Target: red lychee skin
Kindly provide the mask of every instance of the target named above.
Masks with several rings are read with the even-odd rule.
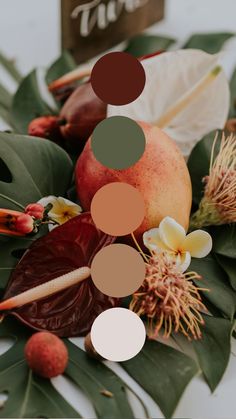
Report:
[[[49,332],[39,332],[32,335],[32,336],[28,341],[25,347],[25,357],[27,362],[29,366],[36,374],[41,376],[45,378],[52,378],[57,376],[61,374],[65,371],[68,361],[68,352],[66,347],[62,340],[55,335]]]

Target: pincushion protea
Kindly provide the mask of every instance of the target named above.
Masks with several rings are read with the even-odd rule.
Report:
[[[200,203],[198,211],[193,214],[191,221],[191,228],[198,228],[203,226],[224,224],[236,222],[236,136],[232,134],[226,137],[223,132],[218,154],[214,158],[216,143],[219,135],[215,136],[211,154],[209,173],[203,180],[205,184],[204,195]]]
[[[201,338],[201,332],[200,327],[204,322],[200,311],[207,311],[201,300],[199,291],[207,289],[201,288],[197,288],[191,280],[201,278],[196,272],[190,272],[182,273],[180,268],[176,263],[166,252],[158,253],[153,252],[148,259],[146,266],[146,277],[141,287],[133,296],[129,307],[140,316],[145,315],[148,321],[148,334],[150,338],[156,338],[163,326],[164,332],[164,337],[169,338],[172,332],[181,332],[189,339],[193,338],[197,339]]]

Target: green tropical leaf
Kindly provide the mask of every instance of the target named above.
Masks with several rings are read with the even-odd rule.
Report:
[[[70,183],[73,169],[72,163],[69,157],[65,151],[50,141],[33,137],[22,136],[13,134],[0,133],[0,208],[7,208],[17,210],[22,210],[16,203],[24,206],[32,202],[37,202],[41,197],[49,195],[64,196]],[[28,248],[33,240],[37,239],[41,234],[45,234],[45,230],[41,228],[40,233],[34,236],[6,238],[0,242],[0,288],[4,288],[7,282],[11,272],[21,255],[23,250]]]
[[[0,63],[11,76],[16,82],[20,82],[22,78],[22,76],[14,62],[14,60],[9,60],[11,59],[6,58],[4,54],[0,53]]]
[[[42,98],[40,92],[35,69],[30,74],[25,77],[20,84],[18,89],[13,99],[11,110],[11,119],[18,132],[22,134],[27,134],[28,130],[28,126],[31,121],[35,118],[44,115],[48,115],[52,114],[52,111]]]
[[[68,50],[64,50],[59,58],[51,65],[46,74],[46,80],[47,84],[49,84],[58,78],[71,71],[77,67],[77,65],[74,59]]]
[[[236,68],[231,78],[230,84],[231,98],[230,112],[229,117],[236,117]]]
[[[218,227],[214,227],[214,229],[212,229],[213,243],[213,249],[215,253],[228,257],[232,258],[236,258],[236,224],[231,224],[233,225],[223,225]]]
[[[212,317],[208,316],[204,316],[205,324],[202,328],[202,339],[193,341],[193,346],[196,353],[202,370],[206,380],[211,390],[213,392],[221,380],[229,361],[230,353],[230,345],[232,325],[230,321],[225,319]]]
[[[100,362],[92,359],[83,351],[68,341],[67,346],[70,360],[65,374],[78,386],[80,387],[90,400],[94,407],[98,418],[116,419],[125,418],[130,419],[134,417],[125,391],[125,385],[121,379],[112,371]],[[109,393],[109,397],[105,395]]]
[[[50,380],[44,379],[32,373],[26,363],[24,355],[24,347],[27,340],[30,335],[25,329],[15,322],[5,319],[0,326],[0,337],[9,337],[14,338],[15,342],[11,348],[0,357],[0,392],[6,393],[8,397],[6,401],[0,410],[0,418],[36,418],[40,417],[47,418],[77,418],[81,417],[56,390],[52,385]]]
[[[213,54],[219,52],[222,48],[223,45],[227,40],[235,35],[234,33],[224,32],[220,33],[193,34],[184,46],[184,48],[200,49],[206,52]]]
[[[27,237],[24,238],[20,237],[15,238],[8,238],[6,242],[0,244],[0,252],[1,256],[0,267],[0,289],[4,289],[6,286],[12,270],[17,263],[24,250],[28,248],[32,243],[34,239]]]
[[[10,117],[9,112],[4,106],[0,104],[0,118],[2,118],[11,128],[12,126]]]
[[[31,202],[37,202],[41,197],[49,195],[63,196],[65,193],[70,183],[73,168],[72,163],[67,153],[61,148],[50,141],[34,137],[4,133],[0,133],[0,159],[5,166],[5,173],[1,169],[0,178],[0,208],[20,209],[17,206],[5,199],[2,195],[9,197],[24,206]]]
[[[222,267],[228,276],[228,278],[233,289],[236,291],[236,259],[225,257],[227,256],[217,255],[216,254],[216,258],[221,267]]]
[[[32,236],[18,237],[4,237],[4,241],[0,242],[0,253],[1,257],[0,262],[0,290],[4,290],[6,286],[12,271],[24,253],[33,242],[39,238],[47,233],[47,226],[41,227],[38,233]]]
[[[209,174],[210,159],[212,146],[215,135],[215,131],[205,137],[200,141],[196,145],[193,149],[190,155],[188,162],[188,167],[192,183],[193,195],[193,202],[198,205],[203,195],[204,189],[204,185],[202,181],[205,176]]]
[[[131,39],[125,51],[137,57],[140,57],[144,55],[152,54],[158,51],[169,49],[167,48],[175,42],[175,39],[169,37],[165,37],[157,35],[148,35],[144,34],[146,35],[139,35]]]
[[[202,276],[202,280],[194,280],[194,283],[200,288],[206,288],[210,290],[202,292],[205,298],[208,300],[226,316],[232,320],[236,311],[236,293],[230,286],[227,279],[227,276],[224,271],[219,265],[213,257],[209,256],[203,259],[195,259],[193,258],[189,269],[195,271]]]
[[[146,343],[142,351],[135,357],[125,362],[121,362],[123,367],[134,380],[138,382],[141,386],[154,400],[158,405],[166,417],[171,417],[186,387],[195,374],[198,372],[195,362],[184,354],[170,347],[155,341],[149,340]]]
[[[12,100],[12,96],[10,92],[1,84],[0,85],[0,105],[7,109],[9,109],[11,105]]]

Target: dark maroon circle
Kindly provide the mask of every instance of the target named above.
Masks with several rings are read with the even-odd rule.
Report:
[[[140,62],[136,58],[129,54],[124,52],[113,52],[105,55],[99,59],[92,69],[91,80],[92,87],[97,96],[105,103],[115,105],[124,105],[133,102],[142,92],[144,88],[146,79],[144,68]]]

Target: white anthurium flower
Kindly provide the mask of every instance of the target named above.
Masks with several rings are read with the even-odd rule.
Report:
[[[167,216],[161,222],[158,228],[154,228],[144,233],[143,237],[144,245],[152,252],[156,253],[165,251],[167,253],[173,258],[180,267],[182,272],[185,272],[189,266],[191,261],[191,257],[202,258],[208,255],[212,248],[212,239],[209,233],[203,230],[196,230],[186,235],[185,229],[172,218]]]
[[[39,200],[38,203],[39,203],[45,207],[49,204],[52,204],[52,209],[49,211],[48,216],[59,225],[63,224],[72,218],[78,215],[82,212],[82,208],[78,205],[71,201],[62,197],[51,196],[47,196]],[[49,225],[49,230],[51,230],[57,226],[58,225]]]
[[[229,84],[223,69],[220,65],[220,54],[213,55],[199,50],[187,49],[185,50],[171,51],[145,59],[142,63],[146,74],[146,83],[143,92],[136,100],[129,104],[121,106],[108,105],[107,117],[117,115],[126,116],[138,121],[141,120],[156,125],[169,135],[179,146],[184,156],[188,156],[196,143],[212,130],[223,129],[227,120],[230,102]]]

